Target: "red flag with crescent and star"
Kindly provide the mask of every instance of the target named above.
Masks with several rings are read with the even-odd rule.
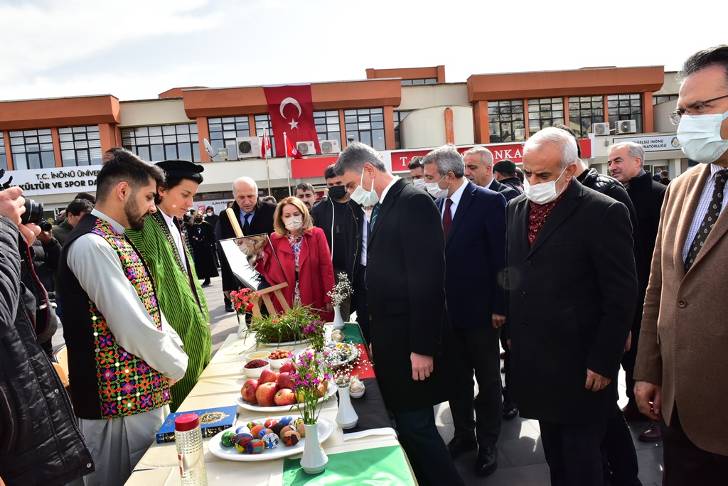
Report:
[[[285,156],[286,145],[284,139],[283,133],[287,133],[287,139],[295,146],[296,142],[313,141],[317,153],[321,153],[313,117],[313,109],[311,85],[306,85],[291,85],[263,88],[266,98],[275,140],[276,155],[280,157]]]

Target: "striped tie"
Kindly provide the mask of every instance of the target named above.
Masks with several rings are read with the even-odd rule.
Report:
[[[374,231],[373,230],[375,223],[380,211],[381,205],[380,203],[376,203],[373,208],[371,213],[370,222],[370,231]]]
[[[695,261],[717,219],[720,215],[722,207],[724,189],[728,178],[728,169],[719,170],[715,175],[714,189],[710,204],[704,218],[692,243],[685,262],[685,272],[689,270]]]

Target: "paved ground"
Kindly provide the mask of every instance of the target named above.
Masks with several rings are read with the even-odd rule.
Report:
[[[549,484],[549,476],[543,453],[537,421],[518,418],[503,424],[498,446],[499,452],[499,469],[488,478],[478,478],[472,471],[475,459],[475,453],[467,454],[457,460],[456,465],[466,483],[470,485],[505,486],[545,486]],[[213,346],[213,353],[217,351],[228,335],[237,330],[237,321],[233,313],[225,313],[221,287],[221,278],[214,278],[211,286],[205,289],[212,321],[211,325]],[[640,478],[644,486],[657,486],[661,484],[662,470],[662,447],[658,444],[645,444],[637,441],[637,435],[647,426],[646,422],[633,426],[633,435],[638,457],[640,470]],[[437,425],[440,433],[446,442],[452,438],[453,432],[452,419],[447,402],[435,407]],[[62,344],[62,334],[60,329],[54,338],[54,345]],[[620,378],[620,396],[624,397],[624,377],[622,372]]]

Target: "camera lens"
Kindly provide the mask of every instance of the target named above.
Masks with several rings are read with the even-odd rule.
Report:
[[[38,224],[43,218],[43,204],[35,201],[31,199],[25,199],[25,211],[21,217],[21,224],[27,224],[31,223]]]

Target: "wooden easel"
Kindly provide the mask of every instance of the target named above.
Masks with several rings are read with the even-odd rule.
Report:
[[[274,295],[284,312],[289,310],[290,308],[281,290],[289,285],[285,282],[263,289],[255,291],[257,298],[250,299],[253,304],[252,313],[253,317],[261,317],[260,304],[261,298],[269,315],[279,315],[271,298],[271,294]],[[237,238],[245,236],[234,212],[233,208],[227,208],[225,213]]]

